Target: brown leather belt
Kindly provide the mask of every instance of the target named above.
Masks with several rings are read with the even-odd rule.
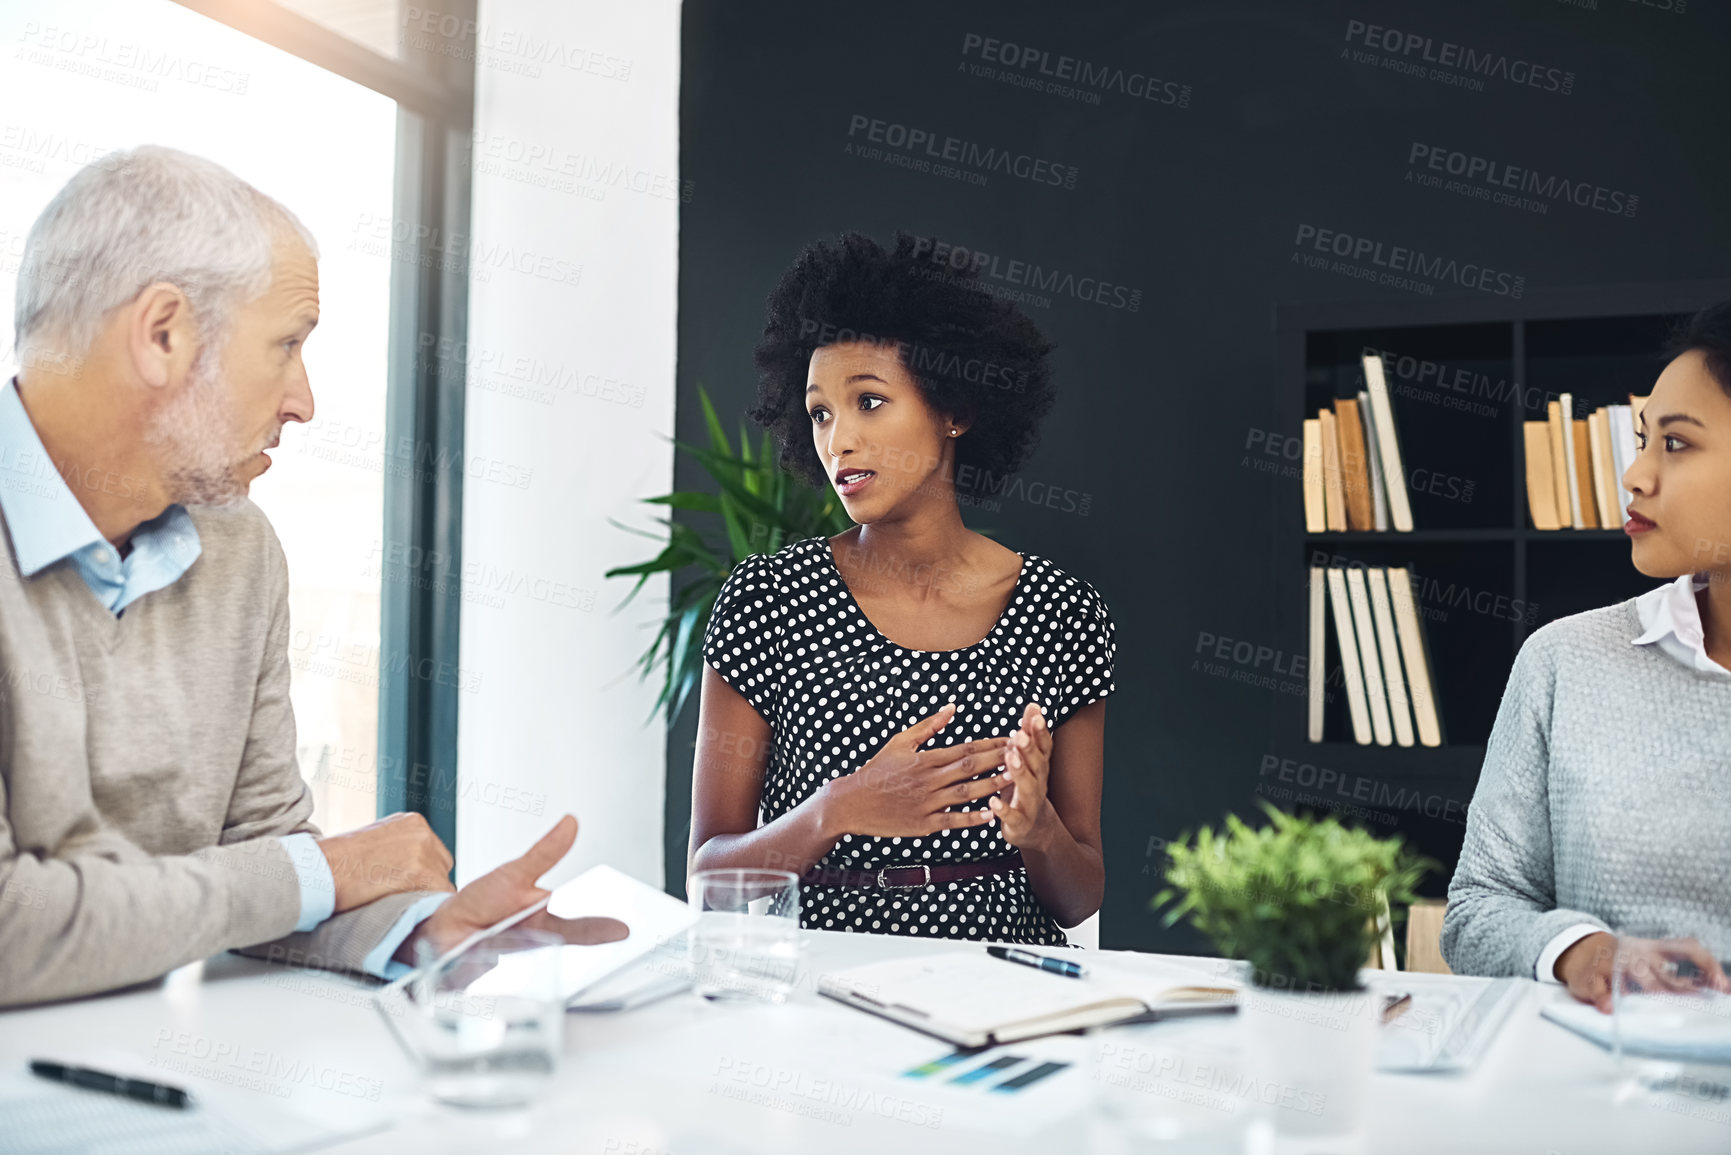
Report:
[[[923,864],[890,866],[876,870],[858,870],[836,867],[815,866],[804,873],[799,880],[802,885],[882,889],[897,889],[923,887],[1006,873],[1025,866],[1019,851],[1009,855],[994,859],[960,863],[945,862],[934,865]]]

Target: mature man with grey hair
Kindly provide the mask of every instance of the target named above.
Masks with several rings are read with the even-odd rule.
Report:
[[[392,978],[410,963],[417,940],[445,946],[543,897],[537,881],[573,844],[577,823],[568,815],[528,853],[451,894],[451,856],[419,815],[397,814],[354,832],[324,838],[311,823],[312,797],[297,768],[289,692],[287,562],[266,517],[245,497],[287,421],[309,421],[315,406],[300,350],[319,319],[317,246],[293,213],[216,164],[168,148],[146,147],[108,155],[77,173],[45,209],[28,236],[19,275],[15,330],[21,373],[0,389],[0,1006],[113,990],[229,948]],[[611,920],[552,921],[573,941],[605,941],[624,932]]]

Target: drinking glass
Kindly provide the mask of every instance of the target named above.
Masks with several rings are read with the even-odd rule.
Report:
[[[1612,1020],[1613,1054],[1623,1081],[1618,1097],[1660,1102],[1668,1109],[1731,1121],[1731,982],[1725,979],[1723,966],[1697,938],[1653,933],[1617,936],[1612,975]]]
[[[1144,1025],[1119,1026],[1087,1032],[1093,1042],[1089,1080],[1091,1106],[1085,1124],[1086,1149],[1099,1155],[1143,1155],[1167,1151],[1198,1155],[1205,1152],[1244,1152],[1255,1098],[1246,1089],[1250,1073],[1231,1020],[1209,1015]]]
[[[440,1101],[464,1107],[516,1106],[532,1099],[557,1070],[563,1046],[565,1007],[561,996],[559,960],[565,939],[550,931],[515,926],[483,939],[454,957],[444,958],[426,942],[417,942],[419,973],[411,982],[410,1021],[430,1094]]]
[[[688,895],[699,915],[690,932],[690,956],[696,992],[711,1000],[740,1000],[784,1004],[796,983],[800,952],[798,876],[788,871],[752,868],[727,868],[699,872],[689,880]]]

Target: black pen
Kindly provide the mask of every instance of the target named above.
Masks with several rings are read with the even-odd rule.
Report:
[[[47,1079],[95,1090],[121,1095],[137,1100],[177,1108],[187,1108],[192,1100],[187,1092],[179,1088],[120,1076],[87,1068],[72,1066],[41,1060],[31,1060],[29,1064],[32,1073]]]
[[[1085,970],[1080,964],[1066,960],[1052,958],[1017,949],[989,945],[986,952],[993,957],[1015,963],[1032,967],[1065,977],[1078,978],[1085,977]]]

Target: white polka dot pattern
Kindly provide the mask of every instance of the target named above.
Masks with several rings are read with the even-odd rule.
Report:
[[[858,770],[892,737],[953,699],[958,714],[934,741],[938,747],[1014,732],[1025,702],[1039,702],[1055,732],[1076,710],[1113,692],[1114,628],[1103,600],[1091,586],[1035,555],[1027,554],[1009,604],[985,639],[950,652],[909,650],[890,641],[871,624],[841,579],[828,539],[816,538],[738,563],[719,594],[705,637],[704,659],[768,721],[773,735],[760,806],[763,823],[771,822],[812,795],[825,781]],[[804,887],[801,924],[814,928],[1060,945],[1067,940],[1020,870],[927,888],[887,889]],[[843,835],[821,864],[858,869],[994,859],[1014,852],[995,823],[916,838]],[[984,809],[984,798],[966,809]]]

